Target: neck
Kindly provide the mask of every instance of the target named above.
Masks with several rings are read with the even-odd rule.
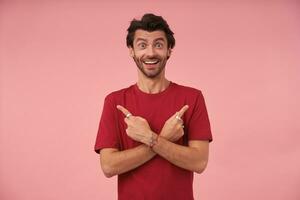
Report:
[[[163,76],[152,79],[148,78],[141,78],[139,77],[137,84],[140,90],[146,93],[152,94],[159,93],[163,91],[169,86],[170,82],[169,80],[168,80]]]

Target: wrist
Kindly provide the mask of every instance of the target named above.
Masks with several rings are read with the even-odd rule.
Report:
[[[154,148],[152,147],[158,143],[159,134],[158,136],[156,133],[152,132],[151,140],[149,144],[149,147],[152,148]]]

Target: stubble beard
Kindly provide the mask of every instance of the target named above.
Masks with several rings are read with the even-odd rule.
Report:
[[[136,57],[133,57],[134,61],[136,64],[139,70],[148,78],[153,79],[160,75],[161,73],[164,69],[166,65],[167,60],[159,58],[159,63],[158,63],[159,65],[157,69],[156,69],[154,73],[148,72],[147,71],[144,67],[144,64],[141,59],[137,59]]]

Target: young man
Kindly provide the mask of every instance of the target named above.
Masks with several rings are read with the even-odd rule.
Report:
[[[207,166],[209,151],[209,144],[212,140],[210,125],[203,95],[200,90],[180,85],[165,79],[165,67],[175,43],[173,33],[166,22],[162,17],[151,14],[145,14],[141,20],[133,20],[128,28],[127,43],[130,54],[138,68],[138,78],[137,83],[123,89],[113,92],[106,96],[95,145],[95,151],[100,154],[101,167],[106,177],[118,176],[118,199],[123,200],[170,200],[193,200],[193,172],[202,173]]]

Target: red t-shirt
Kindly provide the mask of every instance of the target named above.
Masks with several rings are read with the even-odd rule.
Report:
[[[189,105],[189,108],[182,117],[184,124],[184,136],[175,143],[188,146],[188,140],[205,140],[212,141],[212,137],[209,120],[205,103],[204,98],[200,90],[184,86],[171,82],[169,86],[162,92],[155,94],[151,94],[145,93],[138,88],[137,83],[127,88],[113,92],[106,96],[104,104],[94,150],[98,153],[103,148],[116,148],[121,151],[135,147],[142,144],[133,140],[127,136],[126,131],[127,126],[124,120],[124,114],[115,107],[121,105],[128,109],[134,116],[141,116],[147,120],[151,128],[155,133],[159,134],[166,120],[170,118],[174,113],[178,111],[185,105]],[[144,164],[128,172],[118,175],[118,196],[119,200],[170,200],[193,200],[193,172],[176,166],[158,155],[156,156]]]

